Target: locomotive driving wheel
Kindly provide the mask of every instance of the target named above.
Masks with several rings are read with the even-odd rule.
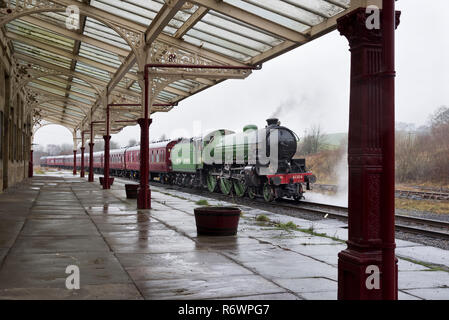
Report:
[[[235,193],[238,197],[242,197],[244,196],[247,189],[247,186],[245,182],[237,180],[234,180],[233,183]]]
[[[254,187],[248,187],[248,195],[250,199],[255,199],[257,194],[256,192],[256,188]]]
[[[233,185],[231,180],[227,178],[220,178],[220,189],[223,194],[228,195],[231,193],[232,189],[232,185]]]
[[[303,188],[301,184],[298,184],[297,189],[297,194],[295,194],[293,198],[294,198],[295,201],[302,201],[300,200],[304,199],[303,192]]]
[[[216,176],[214,176],[209,173],[207,176],[206,180],[207,184],[207,189],[208,187],[209,192],[214,192],[216,189],[217,185],[217,181]]]
[[[275,197],[275,191],[272,186],[267,183],[265,183],[263,189],[263,196],[265,200],[265,201],[270,202],[274,201]]]

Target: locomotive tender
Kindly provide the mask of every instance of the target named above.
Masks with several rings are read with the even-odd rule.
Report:
[[[272,201],[278,198],[290,197],[296,200],[302,199],[305,189],[310,190],[310,185],[316,181],[315,176],[306,169],[305,159],[295,159],[299,139],[293,131],[280,125],[279,119],[268,119],[266,128],[259,129],[254,125],[248,125],[244,127],[243,132],[237,133],[223,129],[214,131],[202,138],[168,140],[150,144],[150,180],[159,181],[164,184],[174,184],[186,187],[206,187],[211,193],[219,190],[224,194],[228,195],[232,192],[239,197],[243,197],[246,193],[251,199],[259,195],[267,201]],[[110,150],[110,171],[112,175],[134,178],[139,178],[140,156],[140,146]],[[56,167],[68,169],[73,169],[73,156],[41,157],[41,166]],[[94,152],[94,172],[101,173],[104,166],[104,152]],[[89,167],[89,155],[85,152],[85,168]],[[77,167],[79,167],[81,155],[77,155]]]

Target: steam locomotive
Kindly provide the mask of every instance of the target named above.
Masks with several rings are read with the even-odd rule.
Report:
[[[271,202],[278,198],[289,197],[298,200],[302,200],[305,189],[310,190],[311,185],[316,181],[315,176],[306,169],[305,159],[300,159],[296,157],[299,138],[293,131],[281,125],[278,119],[268,119],[266,128],[259,129],[254,125],[248,125],[243,128],[243,132],[237,133],[224,129],[213,131],[204,137],[185,139],[168,140],[150,144],[150,162],[149,166],[150,180],[159,181],[164,184],[173,184],[185,187],[205,187],[211,192],[220,191],[224,194],[228,195],[232,193],[239,197],[247,195],[251,198],[262,196],[266,201]],[[131,178],[138,178],[140,165],[140,146],[110,150],[110,174]],[[54,167],[73,169],[73,156],[41,157],[41,166]],[[104,152],[95,152],[93,156],[93,167],[95,172],[102,173],[104,166]],[[89,168],[89,158],[86,152],[85,157],[85,167]],[[79,169],[81,155],[77,155],[76,165]]]

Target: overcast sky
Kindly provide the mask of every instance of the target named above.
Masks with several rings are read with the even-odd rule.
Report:
[[[263,128],[265,120],[276,113],[281,122],[301,136],[305,130],[313,125],[320,125],[325,133],[348,132],[350,54],[347,40],[335,31],[264,64],[262,70],[256,71],[245,80],[228,80],[183,101],[169,113],[157,113],[153,115],[153,123],[150,128],[150,140],[156,139],[164,134],[169,137],[190,136],[220,128],[241,131],[244,125],[251,123]],[[449,0],[399,0],[396,8],[402,11],[401,22],[396,34],[396,68],[397,72],[396,91],[396,121],[425,125],[430,114],[443,105],[449,106]],[[39,145],[72,143],[72,135],[67,129],[54,125],[39,129],[33,141]],[[112,136],[112,140],[123,146],[132,138],[140,140],[140,130],[138,126],[126,127],[121,133]]]

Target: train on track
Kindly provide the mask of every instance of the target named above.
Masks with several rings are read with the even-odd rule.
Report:
[[[151,143],[149,151],[150,161],[149,166],[150,180],[187,187],[205,187],[211,192],[220,191],[224,194],[228,195],[232,193],[239,197],[247,195],[251,198],[261,196],[268,202],[284,197],[300,200],[304,198],[305,190],[310,190],[316,178],[306,167],[305,159],[298,157],[297,153],[299,138],[292,130],[280,125],[279,119],[268,119],[266,128],[259,129],[254,125],[248,125],[239,133],[224,129],[216,130],[203,137],[197,138],[169,140]],[[134,178],[139,178],[140,160],[140,146],[110,150],[110,174],[121,177]],[[74,156],[49,156],[41,158],[40,165],[46,167],[54,167],[66,169],[73,169]],[[104,166],[104,152],[94,152],[93,157],[93,164],[94,172],[102,174]],[[89,154],[85,152],[85,168],[89,168]],[[81,161],[81,155],[77,155],[76,163],[79,170]]]

